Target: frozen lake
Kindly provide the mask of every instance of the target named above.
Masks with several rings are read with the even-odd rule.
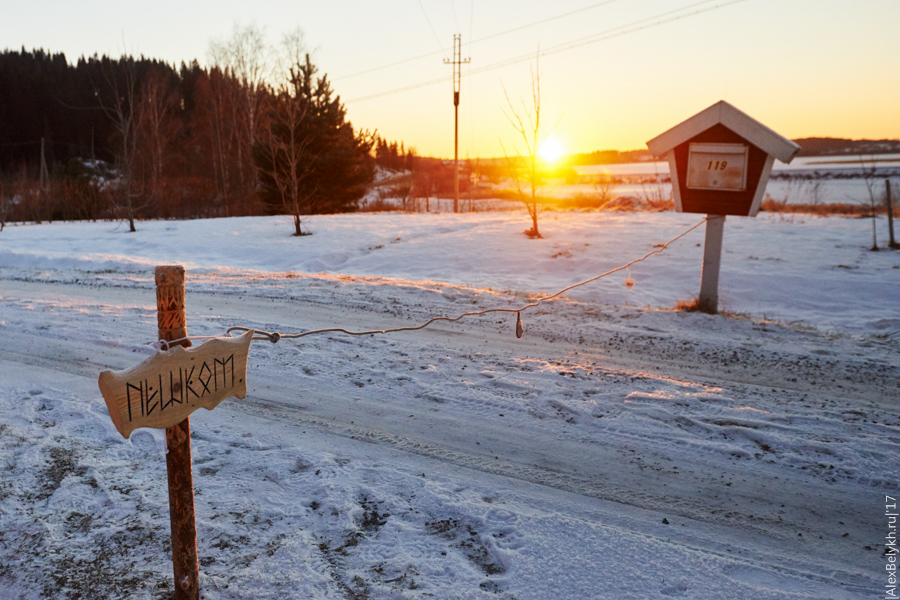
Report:
[[[878,171],[900,171],[900,155],[872,155],[867,156],[817,156],[796,158],[789,164],[776,160],[772,172],[815,172],[835,174],[863,176],[864,169],[874,168]],[[623,176],[669,174],[668,161],[648,161],[643,162],[597,165],[575,166],[575,171],[580,175],[593,175],[606,174],[614,176]]]
[[[827,204],[838,203],[867,203],[871,200],[865,176],[866,170],[875,169],[875,176],[872,181],[877,200],[884,194],[884,180],[887,176],[893,180],[894,197],[900,195],[900,155],[879,155],[874,157],[836,156],[797,157],[790,165],[776,160],[773,170],[773,176],[767,187],[767,194],[775,200],[797,203]],[[652,161],[648,162],[581,166],[574,167],[579,175],[586,179],[592,176],[603,175],[632,181],[615,184],[610,191],[617,196],[634,195],[641,196],[650,192],[646,179],[653,176],[663,176],[668,180],[669,166],[667,161]],[[575,185],[561,186],[548,185],[548,191],[559,197],[566,197],[578,194],[591,194],[597,191],[593,183],[584,182]],[[663,183],[663,195],[669,195],[670,186]]]

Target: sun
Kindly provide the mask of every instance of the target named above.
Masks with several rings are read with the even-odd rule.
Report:
[[[553,164],[559,161],[562,157],[564,153],[564,147],[560,141],[554,137],[551,136],[544,141],[540,146],[538,150],[538,154],[543,161],[549,164]]]

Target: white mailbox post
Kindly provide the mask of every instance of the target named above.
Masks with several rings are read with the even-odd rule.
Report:
[[[647,142],[647,146],[654,156],[665,156],[668,160],[675,204],[678,212],[708,214],[699,301],[701,311],[716,313],[718,308],[718,280],[725,215],[756,217],[775,159],[789,163],[799,151],[800,147],[724,101],[720,101]]]

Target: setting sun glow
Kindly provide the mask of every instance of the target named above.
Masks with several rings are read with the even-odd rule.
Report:
[[[564,154],[564,148],[561,142],[557,139],[553,137],[549,137],[541,144],[538,150],[538,154],[543,161],[549,164],[552,164],[558,161]]]

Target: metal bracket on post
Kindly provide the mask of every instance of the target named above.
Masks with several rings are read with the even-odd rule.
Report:
[[[701,285],[698,306],[701,311],[713,314],[718,313],[718,286],[724,225],[726,217],[722,215],[707,215],[707,220],[704,247],[704,252],[701,277]]]
[[[166,458],[168,477],[172,554],[176,600],[199,600],[199,572],[192,472],[189,418],[185,418],[181,423],[166,429]],[[187,337],[185,305],[185,269],[181,266],[161,266],[155,268],[159,338],[171,342]],[[187,339],[176,343],[186,347],[191,345]]]

